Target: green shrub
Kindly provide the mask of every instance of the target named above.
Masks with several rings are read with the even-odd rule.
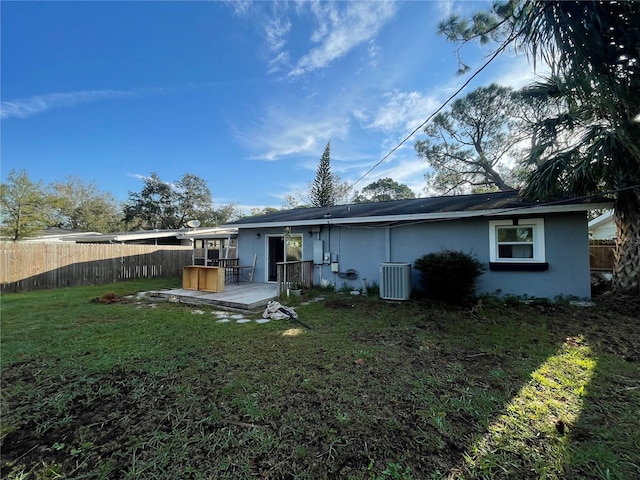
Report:
[[[439,252],[427,254],[416,260],[413,266],[422,273],[422,282],[426,290],[427,296],[432,299],[452,304],[461,304],[475,293],[476,280],[486,269],[484,265],[470,255],[462,252],[444,250]]]

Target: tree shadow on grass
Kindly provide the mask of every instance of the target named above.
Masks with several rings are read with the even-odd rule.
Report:
[[[511,382],[514,394],[504,402],[500,409],[487,417],[485,430],[471,438],[454,466],[443,469],[421,471],[417,478],[503,478],[507,479],[540,478],[584,479],[594,478],[640,478],[639,440],[640,384],[639,354],[640,334],[635,317],[627,314],[638,310],[628,308],[626,312],[611,312],[604,308],[592,310],[547,305],[542,307],[551,339],[547,356],[541,355],[546,349],[534,348],[530,360],[538,366],[522,377],[523,383]],[[446,414],[457,414],[450,409]],[[496,373],[494,369],[487,378]]]
[[[584,338],[584,342],[590,349],[595,362],[592,378],[584,393],[582,409],[579,416],[568,429],[568,436],[571,448],[566,463],[567,467],[566,478],[590,478],[622,480],[640,477],[640,326],[637,315],[640,310],[640,298],[604,298],[598,312],[583,312],[565,332]]]
[[[619,367],[620,338],[627,338],[626,352],[639,344],[632,325],[614,325],[602,312],[556,307],[518,307],[488,311],[481,319],[471,318],[468,311],[445,311],[417,305],[394,306],[385,315],[379,302],[352,298],[332,304],[333,312],[316,307],[299,311],[315,328],[294,337],[282,335],[291,325],[273,323],[249,334],[243,333],[201,350],[175,350],[162,361],[175,363],[175,368],[140,361],[88,376],[79,368],[63,376],[42,372],[46,362],[11,366],[3,375],[3,387],[23,389],[23,397],[7,398],[9,406],[22,414],[12,418],[20,428],[4,437],[3,463],[17,460],[28,470],[31,466],[59,464],[63,472],[90,477],[109,471],[112,478],[349,478],[358,479],[421,478],[606,478],[607,467],[613,479],[635,473],[631,449],[637,430],[637,397],[632,373],[637,371],[637,357],[628,362],[629,372]],[[56,424],[38,435],[34,427],[46,420]],[[611,415],[607,412],[614,391],[618,413]],[[634,430],[618,437],[606,427]],[[26,390],[41,374],[43,379],[37,389]]]

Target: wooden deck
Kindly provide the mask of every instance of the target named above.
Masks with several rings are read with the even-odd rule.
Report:
[[[225,283],[224,292],[214,293],[202,291],[186,289],[179,289],[165,290],[153,292],[154,296],[182,303],[197,305],[209,305],[229,309],[245,311],[252,311],[264,308],[269,301],[277,298],[277,292],[278,286],[274,283],[240,283],[239,285],[231,283]]]

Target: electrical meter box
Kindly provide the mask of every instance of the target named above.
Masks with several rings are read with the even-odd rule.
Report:
[[[314,240],[313,245],[313,262],[316,266],[317,265],[323,264],[324,258],[324,251],[323,240]]]

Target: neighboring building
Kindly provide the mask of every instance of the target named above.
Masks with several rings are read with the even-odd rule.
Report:
[[[109,244],[116,243],[133,244],[156,245],[189,245],[188,241],[183,241],[177,237],[186,232],[186,229],[163,230],[147,230],[131,232],[122,232],[90,235],[80,235],[67,237],[65,240],[77,243],[98,243]]]
[[[85,234],[71,235],[64,238],[65,241],[85,244],[90,243],[112,244],[116,243],[167,246],[189,246],[193,247],[192,264],[197,265],[211,265],[221,258],[235,258],[237,254],[236,247],[237,229],[229,229],[214,227],[158,230],[150,230],[104,234]]]
[[[192,265],[216,265],[218,260],[223,259],[233,259],[237,258],[237,229],[209,228],[194,228],[176,237],[182,241],[186,241],[194,248]]]
[[[589,238],[593,240],[615,240],[617,233],[614,216],[614,210],[610,210],[590,221],[588,225]]]
[[[56,243],[68,241],[69,238],[90,237],[101,234],[97,232],[83,232],[55,227],[51,227],[46,229],[38,236],[22,240],[22,242],[28,242],[32,243],[37,242],[52,243]]]
[[[238,255],[240,263],[250,263],[255,254],[254,282],[276,282],[276,264],[285,260],[285,249],[287,261],[312,260],[314,265],[314,284],[330,281],[337,287],[360,288],[363,282],[380,284],[382,270],[391,262],[412,266],[415,260],[425,254],[447,249],[461,251],[474,255],[487,266],[487,271],[478,280],[478,292],[523,295],[552,298],[562,294],[584,298],[590,297],[589,252],[586,211],[598,208],[611,208],[612,203],[606,200],[596,204],[577,199],[547,204],[520,201],[517,191],[403,200],[385,202],[287,210],[241,219],[223,227],[238,228]],[[411,288],[420,288],[419,271],[410,269]]]
[[[237,229],[229,229],[201,227],[203,228],[167,229],[146,230],[131,232],[124,232],[104,234],[94,233],[83,233],[67,236],[62,240],[77,243],[114,243],[135,244],[158,245],[172,245],[197,246],[207,239],[215,239],[219,243],[220,239],[235,239],[237,233]]]
[[[609,210],[588,223],[588,227],[590,244],[590,258],[591,270],[593,274],[592,282],[597,284],[602,279],[610,282],[615,260],[614,257],[615,243],[617,232],[613,210]]]

